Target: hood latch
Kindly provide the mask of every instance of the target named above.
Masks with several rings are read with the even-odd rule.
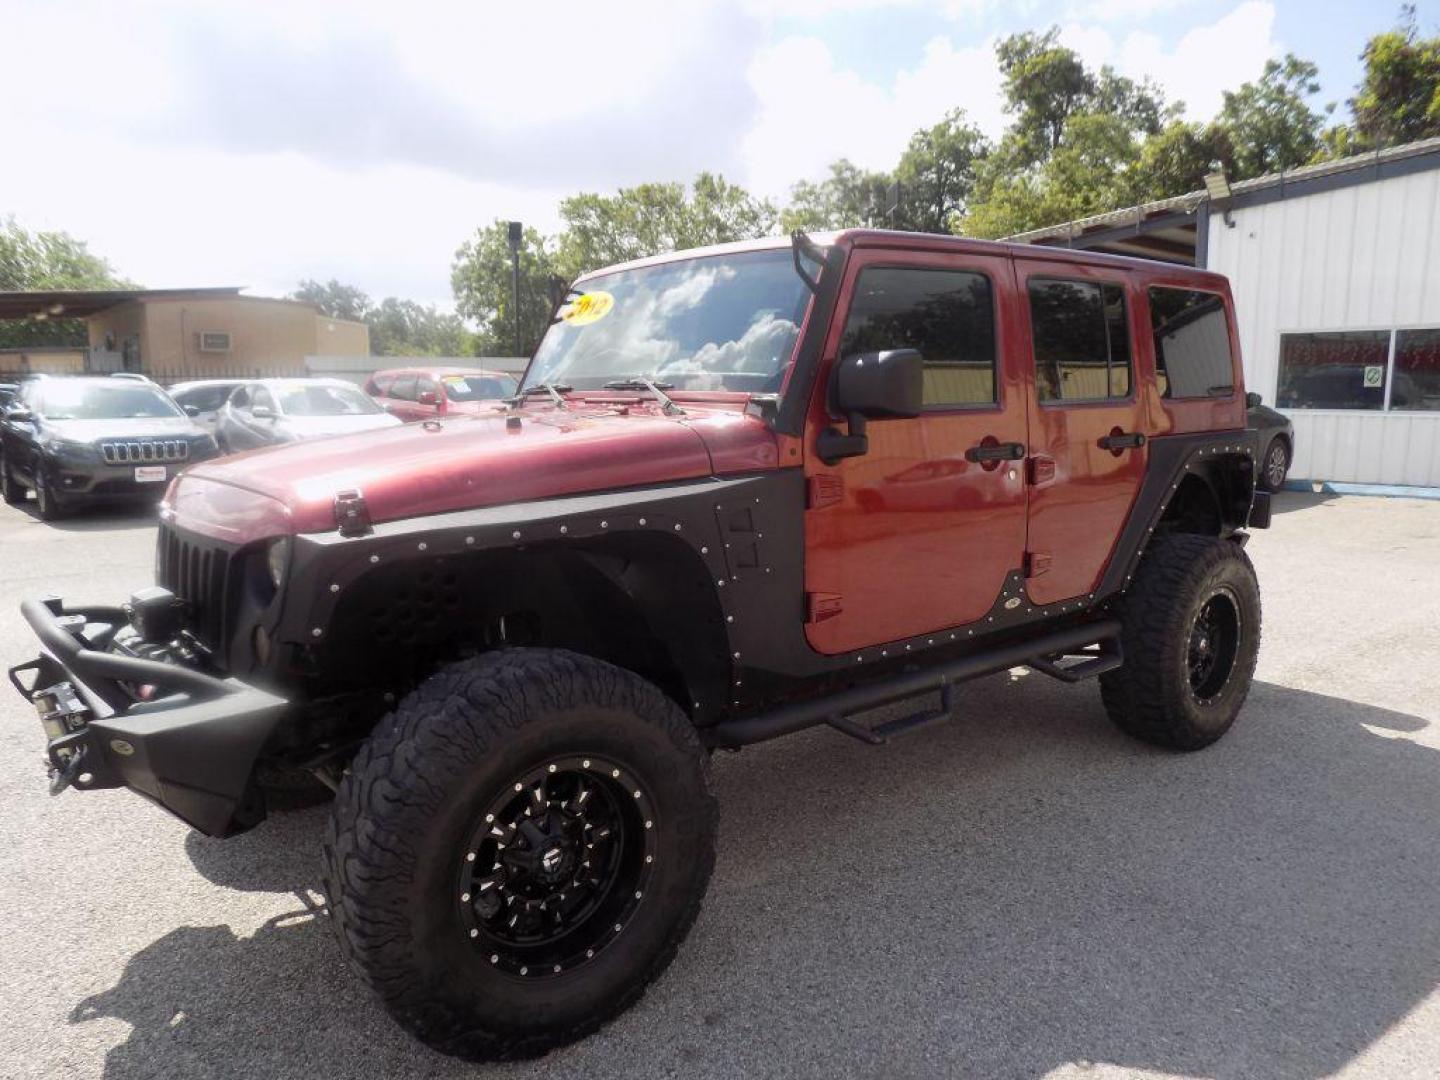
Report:
[[[358,488],[335,493],[333,504],[334,516],[339,535],[347,537],[356,537],[368,534],[373,531],[370,513],[362,491]]]

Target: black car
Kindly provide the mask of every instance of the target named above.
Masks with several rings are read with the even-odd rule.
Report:
[[[80,377],[26,380],[0,419],[0,493],[7,504],[22,504],[27,489],[34,489],[40,516],[48,521],[83,505],[159,499],[173,476],[187,464],[217,455],[215,439],[201,428],[156,385],[135,381]]]
[[[1260,433],[1260,445],[1264,448],[1261,463],[1260,486],[1273,493],[1281,490],[1294,455],[1294,426],[1289,418],[1275,409],[1264,405],[1260,395],[1254,392],[1247,394],[1247,427]]]

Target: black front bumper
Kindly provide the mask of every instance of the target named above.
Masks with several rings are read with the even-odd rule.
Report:
[[[41,641],[41,656],[9,670],[10,682],[39,709],[48,737],[47,750],[55,792],[72,785],[81,790],[125,786],[158,803],[195,828],[210,835],[223,836],[248,828],[264,815],[253,785],[254,764],[288,705],[286,700],[233,679],[218,679],[190,668],[109,651],[115,632],[126,624],[125,612],[117,608],[64,608],[58,599],[24,601],[21,611]],[[147,700],[137,701],[129,688],[142,685],[155,688]]]

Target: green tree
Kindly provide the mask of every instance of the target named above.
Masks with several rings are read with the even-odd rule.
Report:
[[[1231,159],[1231,152],[1225,130],[1217,126],[1174,120],[1162,130],[1146,140],[1141,147],[1138,158],[1130,172],[1124,202],[1135,204],[1172,197],[1201,189],[1206,175],[1218,165],[1223,166]]]
[[[563,275],[570,278],[602,266],[680,249],[758,237],[769,233],[778,216],[774,206],[715,174],[701,172],[689,192],[682,183],[649,183],[621,189],[611,196],[585,192],[562,201],[559,208],[564,227],[558,239],[556,261]]]
[[[515,348],[515,308],[512,296],[511,261],[506,222],[500,220],[480,229],[456,251],[451,278],[457,313],[480,327],[473,346],[477,355],[513,355]],[[552,312],[549,290],[550,279],[558,269],[550,244],[532,227],[523,232],[520,254],[520,290],[519,317],[522,354],[532,353],[547,326]]]
[[[341,283],[333,278],[325,283],[310,279],[303,279],[294,292],[290,294],[290,298],[315,304],[322,313],[329,317],[360,322],[366,321],[371,308],[371,301],[367,294],[357,287]]]
[[[1246,179],[1296,167],[1311,161],[1321,146],[1321,129],[1325,118],[1311,108],[1306,100],[1319,91],[1318,70],[1314,64],[1288,53],[1283,60],[1268,59],[1259,80],[1244,84],[1237,90],[1224,92],[1222,109],[1216,121],[1230,144],[1232,179]]]
[[[980,130],[968,122],[963,109],[949,111],[939,123],[914,133],[897,166],[895,176],[900,185],[900,197],[895,227],[916,231],[937,233],[947,231],[952,217],[964,211],[975,186],[976,168],[989,152],[989,143]]]
[[[1001,73],[1005,110],[1016,117],[1007,135],[1014,144],[1014,157],[1018,165],[1027,165],[1041,161],[1059,146],[1069,117],[1092,103],[1098,83],[1074,51],[1058,44],[1059,28],[1053,27],[1043,33],[1029,31],[1011,35],[996,44],[996,53]]]
[[[819,182],[801,181],[792,186],[790,204],[780,212],[781,230],[787,234],[795,230],[820,231],[862,227],[881,223],[886,192],[892,181],[891,174],[864,170],[843,158],[831,164],[829,177]]]
[[[369,311],[367,317],[370,330],[371,353],[378,356],[462,356],[474,354],[476,338],[457,315],[440,311],[433,306],[388,296]]]
[[[1440,136],[1440,37],[1420,38],[1416,25],[1414,6],[1402,7],[1401,24],[1393,30],[1374,36],[1368,40],[1361,55],[1364,65],[1363,77],[1350,104],[1358,138],[1365,146],[1390,145]]]
[[[71,290],[134,288],[135,284],[119,276],[108,261],[91,253],[85,243],[59,231],[30,232],[10,217],[0,221],[0,291]],[[51,317],[0,322],[0,347],[51,346],[84,347],[88,342],[86,326],[81,320]]]

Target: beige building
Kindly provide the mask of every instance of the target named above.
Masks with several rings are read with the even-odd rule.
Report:
[[[329,318],[308,302],[243,296],[236,287],[186,290],[121,290],[88,292],[0,293],[0,319],[84,319],[88,333],[88,349],[83,355],[83,370],[144,372],[161,381],[239,375],[304,374],[306,356],[369,356],[369,329],[364,323]],[[48,355],[50,350],[28,349],[23,368],[38,371],[75,371],[73,355]],[[9,356],[2,356],[0,369],[21,366]]]

